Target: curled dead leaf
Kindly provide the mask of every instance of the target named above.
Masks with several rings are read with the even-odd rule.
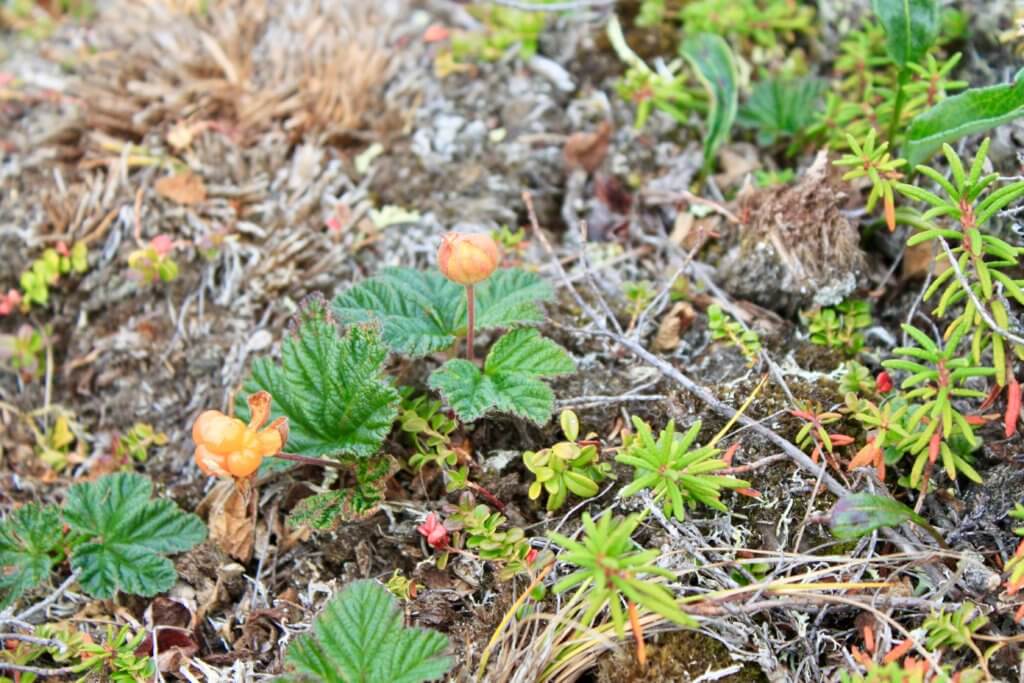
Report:
[[[679,345],[681,336],[689,328],[696,316],[696,311],[689,302],[677,302],[662,319],[653,343],[655,351],[672,351]]]
[[[571,170],[579,168],[591,173],[600,166],[607,154],[612,129],[610,121],[603,121],[595,132],[580,132],[570,135],[563,146],[563,157],[566,167]]]
[[[250,488],[237,486],[234,480],[225,480],[215,486],[197,508],[198,513],[208,511],[208,523],[211,540],[230,556],[243,562],[248,562],[252,557],[255,534],[255,508],[250,504],[251,496],[255,494]]]

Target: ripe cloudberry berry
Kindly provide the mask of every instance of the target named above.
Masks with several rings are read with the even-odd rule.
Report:
[[[211,476],[245,478],[257,471],[264,457],[272,456],[280,452],[287,440],[288,426],[286,418],[279,418],[264,429],[260,429],[270,416],[271,395],[262,390],[250,396],[248,401],[251,417],[249,424],[216,410],[204,411],[193,424],[192,436],[196,445],[195,454],[196,463],[204,473]]]

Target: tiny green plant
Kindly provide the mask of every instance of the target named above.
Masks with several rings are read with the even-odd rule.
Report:
[[[712,304],[707,310],[709,330],[713,340],[723,340],[740,350],[748,360],[748,364],[752,366],[756,363],[761,352],[761,342],[756,332],[745,327],[722,310],[718,304]]]
[[[537,53],[538,47],[538,40],[546,24],[546,16],[544,12],[532,11],[486,3],[478,3],[471,6],[470,10],[483,24],[483,31],[457,32],[452,36],[451,54],[456,62],[469,62],[478,60],[495,61],[502,57],[512,47],[518,46],[518,55],[523,59],[528,59]],[[541,0],[537,5],[542,6],[546,0]]]
[[[863,300],[848,299],[833,307],[828,307],[812,311],[807,317],[811,343],[839,350],[849,357],[855,356],[863,347],[865,342],[862,330],[870,326],[872,321],[870,304]]]
[[[41,376],[45,367],[45,344],[48,333],[46,328],[38,329],[28,324],[22,324],[14,334],[0,334],[0,361],[3,361],[26,382],[35,380]]]
[[[699,419],[682,435],[676,434],[674,421],[670,421],[655,439],[649,424],[634,415],[633,424],[637,433],[627,441],[616,460],[634,468],[634,479],[619,493],[623,497],[629,497],[649,488],[667,514],[681,521],[685,519],[686,508],[695,509],[698,503],[723,512],[728,510],[719,498],[723,490],[749,488],[749,482],[715,472],[727,467],[726,463],[717,457],[720,451],[712,446],[694,447],[701,425]]]
[[[73,273],[83,274],[88,268],[87,250],[83,242],[76,243],[70,249],[62,242],[55,248],[49,248],[25,271],[21,274],[19,282],[22,292],[21,304],[23,308],[29,308],[33,305],[45,306],[49,300],[49,290],[59,282],[61,276]]]
[[[454,661],[444,653],[448,646],[448,638],[437,631],[403,626],[403,613],[395,597],[385,588],[373,580],[360,580],[350,584],[328,602],[323,611],[314,621],[312,632],[298,637],[289,646],[284,660],[290,672],[283,679],[291,682],[346,683],[357,681],[364,683],[419,683],[440,678],[452,668]]]
[[[414,396],[411,388],[402,388],[403,397],[398,420],[402,431],[411,443],[413,451],[407,462],[416,471],[430,464],[443,468],[454,467],[458,461],[458,454],[451,447],[451,436],[458,427],[458,422],[443,412],[441,401],[431,399],[426,395]]]
[[[599,445],[594,434],[588,434],[582,443],[579,439],[579,420],[574,412],[565,409],[560,416],[560,423],[566,440],[537,452],[527,451],[523,453],[523,462],[535,478],[529,489],[530,499],[539,499],[542,490],[547,492],[547,509],[551,511],[559,509],[563,506],[570,492],[583,498],[592,497],[598,493],[598,484],[611,474],[611,464],[600,460]]]
[[[127,625],[117,628],[111,624],[106,627],[105,636],[101,642],[94,642],[82,632],[64,624],[42,624],[33,629],[32,637],[43,643],[21,641],[16,648],[0,650],[0,661],[22,666],[31,665],[45,658],[51,659],[65,672],[82,675],[78,681],[95,680],[110,681],[114,683],[144,683],[153,679],[156,667],[154,658],[148,653],[141,655],[135,654],[146,638],[146,629],[141,629],[133,634],[131,627]],[[0,683],[37,680],[34,673],[23,673],[19,679],[12,679],[0,676]],[[37,667],[41,671],[46,671],[46,667]]]
[[[983,480],[965,457],[964,448],[969,453],[981,444],[974,434],[970,419],[954,406],[954,400],[962,398],[984,398],[986,393],[964,386],[972,377],[989,377],[996,374],[993,368],[977,367],[967,358],[959,357],[955,351],[966,328],[957,328],[942,347],[915,327],[905,324],[901,327],[916,342],[917,346],[896,348],[894,352],[904,358],[886,360],[882,364],[889,369],[909,373],[901,385],[903,399],[914,404],[908,411],[906,422],[907,436],[897,446],[916,457],[909,478],[912,487],[928,479],[924,474],[926,465],[934,465],[940,456],[947,475],[954,480],[960,472],[978,484]]]
[[[759,81],[754,87],[749,99],[739,111],[737,122],[742,126],[756,130],[758,143],[762,145],[772,145],[782,140],[791,141],[789,152],[795,151],[795,144],[803,138],[812,124],[826,85],[823,81],[811,78],[789,80],[778,78]]]
[[[844,394],[853,394],[857,396],[869,396],[874,393],[876,385],[876,381],[867,367],[856,361],[847,361],[843,367],[843,374],[840,383],[840,387]]]
[[[128,263],[132,277],[145,285],[149,285],[158,280],[165,283],[171,282],[177,278],[179,269],[172,256],[174,245],[172,238],[168,235],[161,234],[151,240],[146,247],[133,251],[128,258]]]
[[[164,446],[169,442],[166,433],[156,431],[149,423],[137,422],[127,431],[116,439],[114,448],[115,458],[119,461],[131,460],[139,462],[144,462],[148,459],[150,448]]]
[[[820,406],[815,406],[807,402],[801,402],[800,408],[790,411],[793,416],[800,419],[803,423],[795,438],[796,443],[804,450],[810,449],[812,461],[816,463],[823,457],[838,469],[833,457],[834,447],[848,445],[853,443],[853,438],[843,434],[831,432],[825,427],[841,420],[843,416],[837,412],[819,410]]]
[[[466,492],[461,495],[458,505],[451,508],[444,526],[456,533],[455,546],[462,545],[481,559],[500,564],[499,580],[505,580],[528,570],[537,560],[538,552],[531,547],[522,528],[509,526],[507,518],[498,512],[493,512],[485,505],[477,504],[472,494]]]
[[[638,607],[657,614],[674,623],[686,627],[696,626],[696,621],[681,610],[672,594],[653,577],[675,579],[673,573],[653,563],[660,554],[658,549],[640,550],[631,538],[642,518],[636,514],[620,519],[606,513],[595,523],[590,514],[585,511],[582,516],[584,535],[579,542],[555,532],[549,532],[548,536],[565,550],[559,556],[560,561],[577,566],[576,570],[558,581],[551,590],[557,595],[574,588],[584,596],[588,606],[581,619],[584,626],[592,625],[599,613],[607,608],[618,637],[623,637],[627,615],[622,608],[625,600],[631,623],[637,623],[635,611]]]
[[[1024,195],[1024,181],[1015,181],[993,190],[998,173],[982,174],[990,141],[986,138],[968,170],[950,145],[943,145],[943,151],[953,173],[950,181],[929,166],[919,165],[916,170],[937,183],[945,197],[909,184],[897,183],[896,188],[901,194],[929,205],[929,210],[911,221],[917,232],[907,240],[910,246],[931,240],[953,242],[950,252],[955,263],[950,263],[944,248],[937,257],[947,268],[937,275],[923,296],[926,301],[938,296],[934,313],[942,318],[955,307],[959,310],[944,332],[946,339],[955,334],[971,340],[970,353],[973,364],[982,364],[984,352],[989,351],[997,383],[1006,387],[1010,374],[1007,369],[1011,354],[1024,360],[1024,345],[1013,343],[1006,335],[1012,324],[1007,297],[1024,306],[1024,279],[1013,277],[1023,250],[982,229],[1001,209]],[[934,220],[946,217],[957,222],[956,227],[943,227]]]
[[[72,486],[62,507],[30,503],[11,512],[0,525],[0,607],[6,607],[45,580],[52,569],[69,556],[72,569],[78,574],[78,581],[86,593],[97,598],[112,598],[118,591],[151,597],[172,587],[177,576],[174,566],[165,554],[187,551],[206,537],[206,528],[195,515],[181,511],[173,501],[165,499],[152,500],[152,483],[144,475],[119,473]]]

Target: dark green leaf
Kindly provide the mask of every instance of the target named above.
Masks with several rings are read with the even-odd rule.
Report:
[[[738,107],[737,70],[733,55],[728,45],[721,36],[708,33],[700,33],[685,40],[680,48],[681,53],[691,65],[709,94],[709,103],[707,119],[707,131],[704,144],[704,170],[710,170],[719,147],[727,141],[736,116]]]
[[[288,680],[324,683],[415,683],[440,678],[453,666],[453,660],[443,654],[448,645],[448,639],[437,631],[403,627],[402,613],[394,597],[384,588],[372,580],[361,580],[351,584],[329,601],[323,612],[314,621],[313,635],[301,635],[290,645],[286,657],[287,664],[298,672]]]
[[[206,538],[206,528],[196,515],[181,511],[173,501],[167,499],[151,500],[152,484],[148,478],[135,473],[118,473],[90,482],[75,485],[69,490],[64,509],[64,518],[70,529],[88,539],[74,549],[71,565],[82,572],[80,583],[89,594],[99,598],[110,598],[119,590],[139,595],[150,596],[169,589],[177,578],[173,565],[163,554],[186,551]]]
[[[925,162],[945,143],[951,143],[968,135],[989,130],[1024,115],[1024,77],[1019,73],[1014,83],[971,89],[943,100],[911,121],[907,131],[907,139],[901,151],[911,167]]]
[[[851,539],[863,536],[884,527],[896,527],[908,521],[920,524],[927,522],[910,508],[896,500],[888,497],[870,494],[851,494],[840,499],[832,509],[830,526],[833,534],[839,539]]]
[[[902,67],[910,63],[919,62],[935,41],[938,34],[939,24],[938,4],[936,0],[873,0],[873,8],[885,30],[887,51],[895,63]]]
[[[539,378],[568,374],[575,370],[575,363],[562,348],[552,341],[542,337],[537,330],[523,328],[507,333],[495,343],[488,355],[482,372],[476,365],[461,359],[450,360],[430,376],[429,385],[443,394],[448,402],[462,420],[472,422],[491,410],[514,413],[542,425],[550,418],[554,402],[553,392]]]
[[[236,412],[244,419],[248,418],[247,396],[260,390],[267,390],[272,396],[272,417],[285,416],[289,422],[288,450],[312,456],[347,454],[368,458],[378,451],[397,415],[400,396],[383,373],[381,366],[389,353],[376,326],[351,325],[344,336],[340,334],[324,303],[315,301],[306,305],[299,315],[298,326],[287,335],[283,343],[281,365],[275,365],[268,359],[260,359],[253,363],[251,376],[236,399]]]
[[[29,503],[10,512],[0,525],[0,609],[7,607],[25,592],[42,582],[49,574],[51,569],[61,556],[61,546],[64,536],[59,512],[53,506],[42,506],[36,503]]]
[[[373,278],[364,281],[335,298],[331,307],[342,323],[380,322],[384,342],[394,351],[415,357],[450,348],[458,337],[465,335],[466,317],[465,290],[436,271],[425,272],[409,268],[388,268]],[[552,298],[551,286],[536,274],[516,269],[501,269],[475,288],[476,306],[476,330],[483,330],[539,322],[544,319],[537,303]]]

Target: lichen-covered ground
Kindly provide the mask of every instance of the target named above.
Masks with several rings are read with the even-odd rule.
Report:
[[[474,28],[463,3],[447,1],[218,0],[201,11],[185,0],[106,0],[86,19],[62,18],[43,36],[31,36],[8,15],[0,34],[0,287],[5,293],[44,248],[81,242],[88,246],[88,270],[62,277],[45,306],[0,318],[0,332],[12,334],[25,322],[48,330],[50,352],[35,378],[0,367],[0,513],[30,501],[60,502],[70,484],[127,467],[153,478],[160,496],[206,515],[213,482],[192,464],[191,424],[204,408],[228,409],[254,357],[276,353],[288,320],[312,291],[330,296],[390,265],[432,268],[441,233],[529,226],[523,191],[529,192],[553,253],[530,230],[516,259],[558,288],[541,330],[571,351],[579,372],[553,382],[559,408],[575,408],[584,427],[614,449],[632,414],[659,426],[703,420],[702,440],[716,434],[729,419],[667,370],[674,369],[734,410],[758,392],[745,412],[759,427],[738,426],[722,446],[738,443],[735,466],[779,455],[770,465],[745,474],[759,496],[725,495],[730,514],[699,508],[681,525],[652,514],[635,537],[643,546],[663,549],[663,566],[688,575],[694,592],[737,588],[759,580],[915,582],[921,593],[891,587],[821,600],[802,594],[746,595],[702,619],[699,631],[651,627],[647,670],[637,668],[631,644],[608,642],[578,668],[583,680],[826,681],[852,666],[851,647],[863,648],[863,619],[877,619],[875,631],[886,647],[904,638],[887,619],[913,630],[935,606],[976,602],[991,619],[991,636],[1019,636],[998,572],[1016,543],[1007,515],[1024,484],[1021,438],[1004,439],[995,427],[977,461],[984,485],[944,482],[922,511],[953,547],[946,553],[904,528],[910,545],[899,548],[886,536],[837,544],[821,521],[841,490],[862,490],[866,479],[842,466],[857,449],[840,449],[838,470],[792,459],[767,433],[792,441],[799,427],[793,398],[841,406],[840,355],[810,343],[798,312],[855,293],[874,302],[866,359],[875,369],[919,298],[921,270],[897,265],[906,234],[860,233],[864,194],[809,149],[790,158],[738,131],[701,198],[689,194],[701,166],[701,117],[685,128],[658,114],[635,130],[634,107],[615,92],[622,69],[602,30],[613,2],[552,17],[539,42],[542,60],[524,61],[516,51],[439,76],[436,61],[445,43],[423,40],[427,27]],[[160,660],[164,680],[253,681],[281,674],[286,646],[337,589],[358,578],[388,579],[397,570],[424,586],[405,606],[409,622],[448,633],[456,661],[451,680],[474,680],[482,651],[528,580],[498,581],[492,566],[459,556],[441,571],[416,526],[445,501],[444,487],[403,470],[394,475],[378,512],[322,533],[285,526],[287,513],[324,481],[320,469],[302,467],[262,481],[252,559],[241,563],[211,541],[174,558],[180,581],[165,597],[95,600],[71,587],[44,615],[52,622],[68,620],[101,641],[107,623],[184,628],[189,638]],[[596,497],[549,514],[526,494],[532,480],[518,455],[558,440],[557,419],[542,429],[511,417],[491,416],[466,427],[476,479],[505,503],[509,522],[541,540],[548,529],[576,530],[582,510],[639,511],[645,501],[615,497],[627,469]],[[968,8],[973,28],[961,77],[979,83],[1002,82],[1017,64],[994,36],[1011,28],[1011,3],[978,2]],[[536,681],[549,658],[525,625],[519,639],[504,637],[491,655],[488,681]],[[718,301],[760,334],[775,372],[758,388],[769,368],[710,338],[705,310]],[[128,256],[160,234],[172,237],[178,278],[146,285],[129,276]],[[842,32],[869,3],[821,1],[812,58],[827,63]],[[597,133],[610,121],[607,151],[590,171],[567,167],[564,150],[572,136]],[[657,293],[682,273],[690,284],[683,308],[663,296],[635,318],[625,285],[647,280]],[[1024,127],[1010,123],[993,132],[992,164],[1007,176],[1021,173],[1016,155]],[[635,2],[616,7],[631,45],[644,56],[675,53],[656,30],[632,27]],[[141,462],[117,456],[118,441],[139,422],[168,437]],[[1018,641],[1012,641],[989,662],[996,680],[1023,680]],[[755,170],[777,170],[785,164],[797,171],[791,183],[736,196]],[[38,435],[63,416],[74,438],[42,456]],[[580,307],[574,291],[591,307],[608,308],[626,332],[593,322]],[[64,565],[22,604],[42,599],[70,573]],[[178,188],[159,183],[170,169],[191,172],[194,184]],[[404,381],[423,389],[426,370],[396,365]],[[412,214],[390,225],[375,213],[387,207]],[[757,557],[765,563],[743,570],[734,561]],[[402,457],[397,433],[387,446]],[[648,349],[661,366],[634,352]]]

